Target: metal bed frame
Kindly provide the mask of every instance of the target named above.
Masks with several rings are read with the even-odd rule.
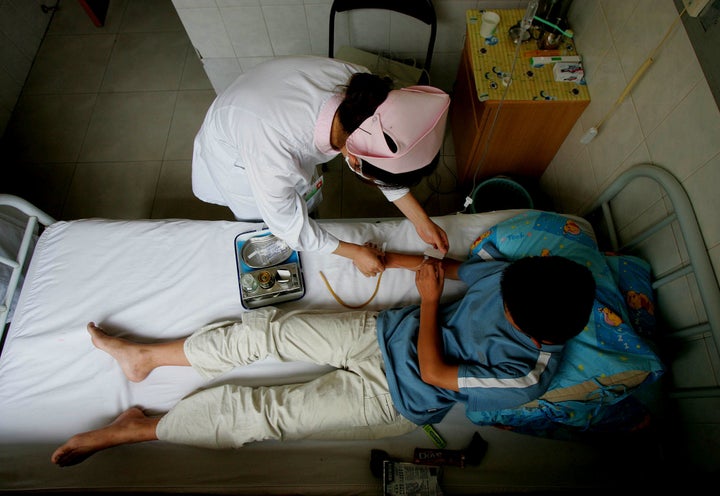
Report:
[[[5,325],[12,301],[17,288],[21,273],[27,261],[33,235],[37,233],[40,227],[45,227],[55,222],[55,219],[22,198],[7,194],[0,194],[0,206],[12,207],[27,216],[24,233],[16,257],[12,259],[0,256],[0,263],[9,266],[12,270],[6,293],[0,305],[0,320],[3,324],[3,329],[0,335],[0,343],[3,342],[7,326]]]
[[[670,229],[677,242],[685,245],[686,255],[681,255],[679,265],[661,274],[654,274],[653,286],[656,292],[682,277],[695,281],[705,313],[698,314],[706,320],[682,329],[669,329],[665,338],[670,344],[701,341],[706,347],[711,378],[702,375],[702,386],[663,379],[664,398],[678,404],[683,403],[696,414],[711,417],[720,397],[720,305],[720,291],[713,267],[689,197],[678,180],[663,168],[648,163],[631,167],[620,174],[583,215],[592,223],[600,240],[607,241],[613,251],[631,254],[641,252],[640,245],[664,229]],[[655,181],[663,192],[663,200],[672,205],[667,215],[628,240],[623,240],[613,210],[613,201],[633,180],[647,178]],[[16,259],[0,258],[0,263],[13,268],[6,295],[0,304],[0,318],[5,322],[22,271],[31,256],[32,236],[56,220],[23,199],[12,195],[0,194],[0,208],[11,207],[22,213],[27,219],[23,238]],[[720,443],[714,434],[711,440],[703,439],[704,451],[694,453],[689,441],[689,453],[696,460],[705,456],[704,464],[710,472],[720,453]],[[666,427],[671,431],[677,430],[678,418],[671,416]],[[687,470],[692,470],[694,461],[675,456],[676,461],[687,464]],[[675,443],[686,443],[683,434],[677,433]],[[712,429],[718,422],[715,417],[705,423]],[[0,349],[8,326],[3,324]]]
[[[641,164],[630,168],[613,181],[590,208],[590,212],[601,211],[612,251],[629,253],[641,243],[662,230],[677,225],[682,235],[682,241],[687,252],[687,259],[669,272],[655,276],[653,287],[656,292],[678,278],[693,275],[695,279],[707,318],[704,322],[682,329],[673,329],[667,337],[672,340],[685,339],[712,339],[716,350],[720,350],[720,290],[696,216],[689,198],[679,181],[669,172],[657,165]],[[665,217],[653,223],[631,239],[621,243],[612,211],[612,201],[629,183],[638,178],[648,178],[654,180],[664,191],[673,208]],[[672,398],[682,397],[692,398],[720,396],[720,385],[716,380],[714,386],[698,388],[675,386],[668,392]]]

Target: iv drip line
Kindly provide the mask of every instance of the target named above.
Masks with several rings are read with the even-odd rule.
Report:
[[[516,47],[509,75],[504,77],[502,81],[507,82],[504,90],[493,118],[488,136],[485,143],[481,157],[477,164],[473,177],[473,182],[470,191],[470,195],[474,191],[476,186],[477,176],[486,158],[491,140],[495,130],[496,123],[506,97],[509,88],[512,83],[512,79],[515,69],[516,63],[519,57],[519,51],[521,43],[516,43]],[[524,17],[521,23],[521,29],[526,32],[529,28],[538,6],[538,0],[530,0]],[[461,213],[465,211],[469,205],[473,204],[473,199],[468,195],[465,199],[464,205]]]

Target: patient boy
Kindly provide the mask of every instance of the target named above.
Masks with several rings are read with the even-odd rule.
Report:
[[[185,339],[155,344],[142,344],[111,336],[91,322],[87,326],[94,345],[114,357],[130,381],[141,382],[158,366],[191,366],[208,380],[237,367],[271,356],[283,361],[303,361],[333,365],[336,369],[309,382],[268,387],[247,387],[229,384],[208,388],[182,399],[166,414],[152,418],[133,406],[107,426],[73,436],[50,456],[53,463],[63,466],[76,464],[98,451],[117,445],[155,440],[214,448],[236,448],[253,441],[316,439],[372,439],[405,434],[420,425],[439,422],[455,403],[464,403],[467,412],[513,408],[543,395],[558,367],[565,342],[579,333],[588,322],[595,295],[595,282],[588,268],[562,257],[527,257],[514,262],[485,261],[475,256],[464,262],[427,260],[416,255],[386,253],[386,267],[414,270],[421,304],[379,311],[358,311],[333,313],[287,312],[273,306],[244,313],[241,322],[214,324],[198,330]],[[440,304],[445,277],[462,280],[469,288],[461,300]]]

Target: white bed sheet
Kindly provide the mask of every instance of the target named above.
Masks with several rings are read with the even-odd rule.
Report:
[[[382,449],[408,460],[414,447],[433,447],[422,430],[399,438],[370,442],[340,443],[329,442],[259,443],[234,451],[212,451],[153,442],[103,451],[76,467],[60,469],[48,462],[52,448],[75,433],[103,426],[133,404],[153,412],[164,412],[184,396],[208,384],[188,367],[166,367],[156,370],[143,383],[128,383],[114,359],[94,348],[84,326],[93,320],[117,335],[152,341],[182,337],[203,324],[238,317],[244,310],[240,302],[233,241],[239,233],[260,229],[262,225],[220,221],[155,220],[119,221],[94,219],[55,223],[40,236],[0,359],[0,489],[100,488],[233,490],[239,492],[376,492],[379,482],[371,477],[367,463],[371,447]],[[494,461],[484,462],[485,477],[468,469],[456,469],[454,492],[477,492],[479,487],[508,488],[507,469],[527,456],[526,466],[510,477],[513,484],[536,486],[569,482],[547,468],[548,461],[526,446],[513,455],[501,452],[528,437],[471,425],[456,408],[438,428],[452,450],[465,448],[475,430],[496,443]],[[286,308],[344,309],[329,293],[318,272],[322,270],[338,294],[350,305],[365,302],[375,289],[376,279],[363,277],[348,260],[338,256],[301,253],[306,292],[301,300],[281,304]],[[381,222],[323,222],[327,229],[347,241],[387,243],[387,250],[422,252],[426,247],[407,220],[388,220]],[[327,369],[307,364],[283,364],[267,359],[216,379],[254,385],[311,379]],[[470,244],[482,231],[520,211],[504,211],[484,214],[460,214],[435,219],[451,237],[451,257],[464,259]],[[418,302],[413,273],[391,269],[384,274],[376,297],[366,308],[377,309]],[[463,283],[447,281],[444,297],[450,299],[463,293]],[[583,458],[575,447],[568,458],[577,462]],[[538,440],[537,448],[558,441]]]
[[[129,383],[111,356],[94,348],[84,326],[91,320],[120,335],[149,340],[178,338],[207,323],[236,318],[244,311],[240,301],[233,240],[240,233],[261,229],[261,225],[231,222],[171,221],[112,221],[92,219],[57,223],[46,229],[37,246],[0,362],[0,439],[13,441],[62,440],[76,432],[100,425],[133,404],[156,413],[166,411],[183,396],[207,384],[191,368],[169,367],[158,369],[143,383]],[[281,305],[285,308],[310,308],[345,309],[334,300],[320,277],[321,269],[336,291],[350,305],[368,300],[378,279],[364,277],[342,256],[301,253],[306,292],[302,299]],[[420,252],[425,248],[408,222],[400,220],[381,223],[328,223],[326,228],[347,240],[387,242],[387,249]],[[233,380],[254,384],[282,381],[289,377],[305,379],[326,369],[306,364],[280,364],[268,359],[256,365],[238,369],[229,375]],[[368,308],[402,305],[418,301],[411,272],[395,270],[384,275],[377,295]],[[507,214],[456,217],[449,228],[455,257],[464,257],[472,237]],[[459,282],[448,283],[449,297],[463,290]],[[54,419],[48,423],[46,409],[37,405],[52,406]],[[227,375],[215,381],[229,380]]]

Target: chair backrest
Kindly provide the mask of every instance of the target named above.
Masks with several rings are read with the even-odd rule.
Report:
[[[423,73],[425,77],[429,74],[437,31],[437,19],[435,10],[432,0],[334,0],[331,8],[329,22],[329,40],[328,49],[329,57],[334,57],[335,19],[335,14],[339,12],[346,12],[361,9],[370,9],[391,10],[414,18],[430,26],[430,34],[423,69]]]

